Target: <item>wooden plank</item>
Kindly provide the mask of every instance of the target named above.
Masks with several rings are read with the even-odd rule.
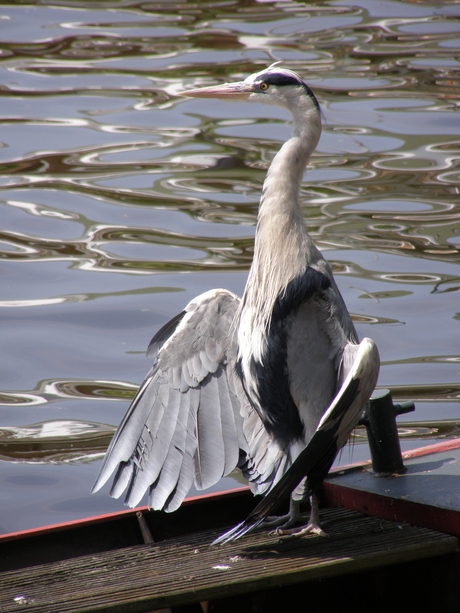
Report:
[[[235,543],[218,547],[210,545],[217,532],[206,532],[153,544],[140,545],[0,574],[0,611],[39,613],[143,613],[164,607],[227,597],[263,589],[364,571],[379,567],[447,554],[458,550],[457,539],[440,533],[365,516],[345,509],[323,509],[322,520],[330,537],[280,538],[265,532],[243,538]]]

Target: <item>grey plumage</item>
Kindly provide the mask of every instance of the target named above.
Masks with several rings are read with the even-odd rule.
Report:
[[[93,491],[98,490],[117,469],[111,494],[117,497],[126,490],[126,503],[134,507],[149,489],[149,505],[154,509],[176,510],[194,482],[199,490],[210,486],[238,465],[256,494],[269,494],[244,524],[222,538],[237,538],[259,524],[283,496],[290,495],[294,504],[316,490],[356,423],[376,383],[379,366],[378,352],[370,338],[360,343],[329,266],[307,232],[299,204],[299,191],[304,169],[321,133],[320,107],[311,91],[294,72],[273,66],[240,82],[185,92],[192,96],[256,100],[286,107],[294,119],[294,132],[272,161],[263,187],[257,225],[254,258],[242,299],[225,290],[212,290],[192,300],[182,312],[161,328],[151,341],[148,352],[155,362],[112,440]],[[317,516],[311,519],[313,527],[319,529]]]
[[[149,504],[154,508],[173,510],[179,506],[193,483],[200,489],[207,488],[233,469],[238,463],[240,448],[245,449],[239,404],[226,373],[227,357],[231,344],[229,332],[239,303],[238,297],[225,290],[214,290],[200,296],[187,305],[182,316],[175,318],[173,334],[167,325],[151,340],[158,358],[141,386],[109,446],[99,477],[93,489],[97,491],[119,465],[110,494],[116,498],[127,488],[126,503],[131,506],[137,505],[145,492],[149,489]]]

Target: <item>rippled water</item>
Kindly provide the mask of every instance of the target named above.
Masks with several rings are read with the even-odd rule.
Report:
[[[404,447],[414,447],[436,438],[457,435],[460,424],[460,256],[460,139],[459,102],[460,4],[452,2],[339,1],[317,3],[232,1],[186,2],[56,2],[0,4],[0,326],[0,531],[10,531],[115,510],[123,505],[103,494],[89,495],[103,453],[132,396],[149,367],[143,356],[153,332],[197,294],[220,285],[241,294],[251,260],[259,194],[268,164],[290,132],[283,110],[254,105],[180,99],[173,94],[183,88],[240,79],[279,59],[300,73],[318,95],[324,114],[323,136],[305,177],[301,198],[312,235],[331,263],[359,333],[376,339],[383,362],[379,385],[391,388],[396,399],[415,399],[417,411],[399,419]],[[367,446],[358,444],[342,453],[342,462],[367,457]],[[236,483],[228,478],[219,487]],[[356,443],[366,440],[359,431]]]

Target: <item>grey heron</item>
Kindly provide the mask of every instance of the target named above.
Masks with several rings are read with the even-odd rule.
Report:
[[[211,290],[197,297],[155,334],[146,352],[154,363],[111,441],[92,491],[98,491],[116,470],[110,495],[117,498],[126,490],[125,503],[136,507],[147,490],[149,507],[173,511],[178,508],[194,482],[198,489],[208,488],[236,467],[241,469],[253,493],[267,495],[247,520],[222,537],[221,542],[239,537],[264,521],[282,499],[290,496],[290,512],[281,529],[286,534],[299,519],[299,502],[312,496],[311,521],[298,533],[321,532],[315,493],[357,422],[376,384],[379,368],[379,354],[372,340],[365,338],[361,344],[330,268],[307,231],[299,201],[300,186],[306,165],[321,135],[321,112],[314,94],[295,72],[273,65],[239,82],[180,92],[189,97],[254,101],[285,107],[293,117],[293,134],[274,157],[264,182],[259,207],[253,260],[242,299],[224,289]]]

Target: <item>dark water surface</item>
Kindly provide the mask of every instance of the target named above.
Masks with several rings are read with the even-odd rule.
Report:
[[[399,419],[405,448],[457,435],[460,427],[460,115],[460,3],[454,2],[341,1],[309,3],[237,1],[163,2],[55,2],[0,4],[0,458],[0,533],[116,510],[123,504],[108,497],[106,488],[96,496],[89,495],[102,455],[132,396],[149,367],[143,356],[153,332],[196,295],[214,287],[225,287],[241,295],[251,260],[259,195],[268,164],[290,132],[283,110],[255,105],[179,99],[174,93],[185,88],[241,79],[277,60],[300,73],[318,96],[325,116],[323,135],[306,175],[301,197],[311,233],[330,262],[361,337],[367,334],[377,342],[383,363],[378,385],[391,388],[396,399],[415,399],[417,412]],[[368,457],[362,432],[342,455],[342,463]],[[229,477],[218,484],[222,490],[237,483]]]

